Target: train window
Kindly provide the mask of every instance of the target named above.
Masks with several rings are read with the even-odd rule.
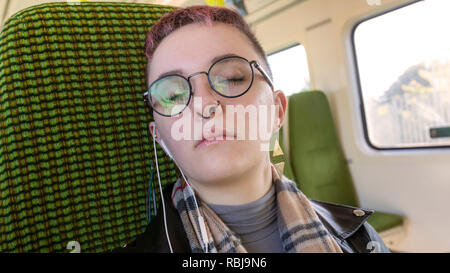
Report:
[[[286,96],[288,96],[294,93],[309,89],[309,82],[310,80],[306,52],[304,46],[297,44],[295,45],[268,55],[268,61],[272,71],[273,75],[275,88],[283,91]]]
[[[355,26],[353,34],[353,41],[356,63],[358,70],[360,93],[366,138],[371,146],[377,149],[389,149],[450,146],[450,38],[448,34],[450,1],[446,0],[434,0],[432,1],[420,1],[366,20]]]

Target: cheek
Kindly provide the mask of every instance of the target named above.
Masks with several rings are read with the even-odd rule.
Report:
[[[174,142],[171,134],[173,124],[180,118],[176,117],[165,117],[161,116],[157,113],[154,117],[160,136],[164,141],[164,142],[172,147]]]
[[[247,135],[257,135],[257,139],[261,141],[268,141],[271,133],[276,115],[276,109],[274,106],[273,95],[264,88],[259,89],[251,90],[251,94],[243,101],[244,106],[247,106],[251,105],[256,111],[256,115],[251,116],[247,115],[246,121],[247,125],[246,127]],[[250,140],[254,140],[254,138],[250,138]]]
[[[178,164],[185,165],[185,162],[188,162],[192,157],[192,153],[191,142],[188,140],[181,140],[179,141],[175,141],[171,144],[173,152]]]
[[[261,89],[254,90],[252,99],[256,105],[273,105],[274,103],[273,95],[272,91],[269,90],[271,89],[263,88],[259,88]]]
[[[247,106],[252,105],[257,107],[262,106],[266,107],[274,104],[274,100],[272,91],[264,83],[260,81],[255,78],[254,82],[255,81],[249,91],[242,96],[236,99],[235,101],[231,100],[234,105],[240,105]]]
[[[174,156],[178,163],[182,162],[184,160],[183,156],[188,152],[186,147],[190,147],[189,144],[192,145],[189,140],[179,139],[181,140],[174,139],[174,136],[172,136],[172,128],[174,124],[178,119],[177,117],[170,117],[172,118],[164,117],[156,117],[155,115],[155,120],[161,140],[163,140],[165,144],[170,151],[170,153]]]

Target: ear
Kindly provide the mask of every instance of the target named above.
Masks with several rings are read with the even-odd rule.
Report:
[[[156,123],[153,121],[149,123],[148,126],[150,134],[155,140],[159,145],[160,143],[160,134],[156,126]]]
[[[287,100],[282,90],[278,90],[274,92],[274,103],[278,110],[276,120],[275,126],[277,126],[277,130],[280,129],[283,124],[285,118],[287,106]]]

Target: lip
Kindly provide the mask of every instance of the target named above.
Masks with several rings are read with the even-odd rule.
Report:
[[[234,140],[235,138],[234,136],[226,134],[224,134],[222,135],[210,137],[207,138],[203,137],[202,140],[198,141],[195,146],[195,149],[197,149],[208,146],[214,144],[229,140]]]

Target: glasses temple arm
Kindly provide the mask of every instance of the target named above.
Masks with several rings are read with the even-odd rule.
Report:
[[[260,64],[255,61],[253,63],[255,67],[256,68],[258,69],[267,81],[271,87],[272,89],[273,90],[274,90],[274,86],[272,81],[268,75],[261,66]]]

